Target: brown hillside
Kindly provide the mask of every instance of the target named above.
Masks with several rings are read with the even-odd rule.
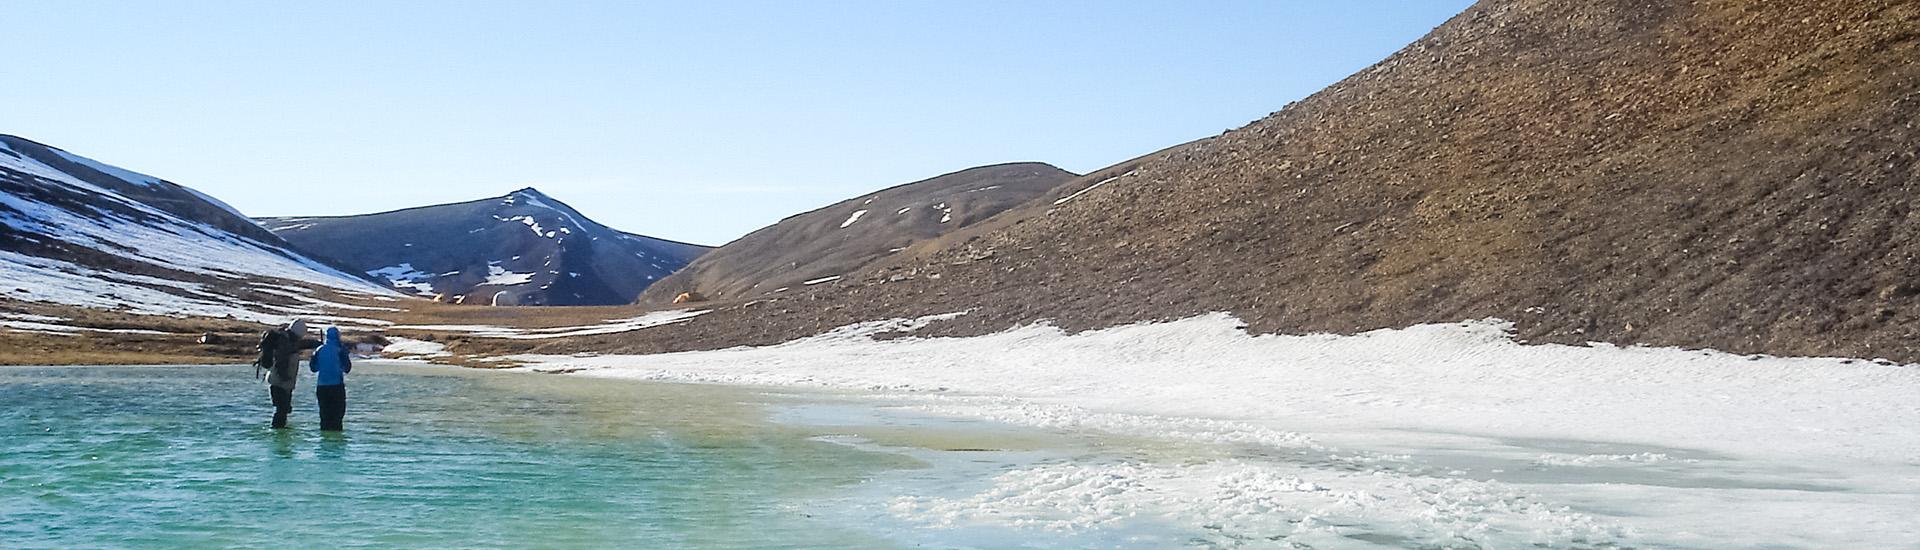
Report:
[[[653,285],[641,297],[641,302],[667,304],[686,291],[714,299],[748,297],[804,286],[807,281],[848,274],[875,260],[980,221],[1032,199],[1075,177],[1072,173],[1044,163],[1011,163],[971,168],[858,196],[820,209],[789,217],[707,253],[681,270]]]
[[[1521,337],[1537,341],[1608,341],[1789,354],[1839,354],[1920,360],[1920,234],[1914,154],[1920,150],[1920,3],[1899,1],[1656,2],[1648,1],[1487,0],[1381,63],[1255,123],[1190,148],[1149,160],[1116,181],[1018,219],[910,263],[879,268],[830,288],[718,312],[669,330],[581,344],[650,351],[779,340],[855,320],[972,309],[974,313],[934,329],[945,334],[977,333],[1047,318],[1073,330],[1216,311],[1234,311],[1260,332],[1351,331],[1488,317],[1515,320]]]

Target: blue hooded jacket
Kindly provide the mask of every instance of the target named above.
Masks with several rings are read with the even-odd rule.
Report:
[[[317,386],[344,386],[344,374],[351,372],[351,363],[348,350],[340,341],[339,330],[333,326],[326,329],[324,343],[314,351],[308,367],[317,374]]]

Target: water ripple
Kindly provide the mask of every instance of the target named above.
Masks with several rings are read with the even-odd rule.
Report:
[[[724,388],[599,383],[554,377],[474,374],[373,367],[356,369],[350,391],[349,433],[319,434],[309,387],[296,394],[295,429],[269,430],[266,392],[247,369],[231,367],[0,368],[0,537],[8,548],[215,548],[284,545],[340,547],[648,547],[885,546],[863,535],[821,524],[796,511],[806,496],[861,482],[875,469],[896,466],[898,460],[808,439],[809,435],[771,424],[745,394]]]

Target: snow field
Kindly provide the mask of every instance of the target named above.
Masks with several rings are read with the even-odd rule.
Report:
[[[534,273],[521,273],[513,272],[499,266],[497,261],[489,263],[488,268],[489,273],[484,281],[479,286],[512,286],[530,283],[535,275]]]
[[[58,335],[72,335],[79,332],[116,333],[125,334],[166,335],[170,333],[140,329],[106,329],[72,326],[59,323],[69,320],[61,317],[40,315],[0,312],[0,328],[11,331]]]
[[[395,286],[413,291],[416,295],[429,296],[437,295],[430,282],[435,276],[420,271],[413,267],[411,263],[403,263],[367,271],[369,275],[385,279]],[[450,274],[458,274],[457,271]]]
[[[55,147],[54,152],[68,161],[83,165],[132,184],[149,187],[158,187],[161,183],[161,179],[97,162],[90,159],[69,153]]]
[[[1010,467],[975,485],[897,492],[888,514],[935,530],[1001,529],[1103,540],[1147,540],[1170,532],[1227,546],[1284,540],[1322,547],[1717,546],[1889,547],[1920,540],[1920,433],[1920,369],[1850,359],[1750,357],[1709,351],[1519,344],[1500,321],[1426,325],[1352,335],[1249,336],[1231,316],[1215,314],[1169,323],[1133,325],[1072,335],[1036,325],[976,338],[871,340],[870,334],[913,330],[932,319],[867,323],[777,346],[646,356],[516,356],[530,370],[567,370],[579,375],[698,382],[853,389],[929,412],[1060,431],[1114,434],[1172,442],[1187,454],[1057,461]]]
[[[389,343],[380,350],[381,355],[394,358],[427,359],[451,355],[445,351],[446,345],[438,343],[399,337],[389,337]]]
[[[323,311],[366,311],[399,312],[405,310],[398,308],[375,306],[364,306],[331,301],[317,298],[310,296],[311,290],[294,287],[287,287],[256,283],[252,285],[256,291],[286,297],[320,309],[308,309],[304,311],[315,313]]]
[[[709,310],[672,310],[653,312],[627,319],[611,319],[601,324],[547,328],[527,329],[486,325],[397,325],[389,328],[451,332],[463,332],[474,336],[511,339],[545,339],[619,333],[681,322],[709,312]]]

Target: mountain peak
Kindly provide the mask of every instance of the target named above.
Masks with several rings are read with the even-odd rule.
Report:
[[[536,207],[554,210],[567,210],[560,202],[532,187],[527,187],[515,191],[504,197],[502,202],[508,206],[519,205]]]
[[[530,187],[491,198],[355,216],[285,219],[269,222],[302,249],[343,261],[350,269],[376,276],[423,296],[466,297],[464,302],[497,305],[614,305],[631,303],[649,284],[664,278],[705,252],[706,248],[620,232],[595,222],[560,201]]]

